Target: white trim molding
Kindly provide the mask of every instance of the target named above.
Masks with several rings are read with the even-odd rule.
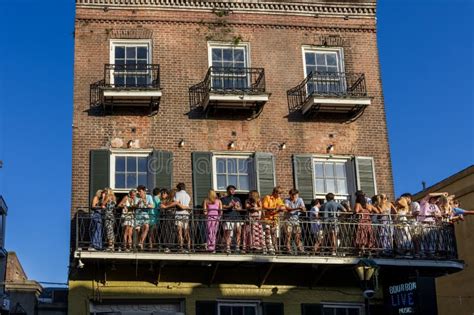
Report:
[[[363,3],[329,3],[291,2],[259,2],[248,0],[221,2],[168,0],[76,0],[76,7],[79,8],[135,9],[136,8],[150,10],[167,10],[184,9],[190,11],[204,11],[211,12],[214,10],[229,10],[236,13],[252,13],[271,14],[300,15],[320,17],[345,17],[368,18],[375,19],[376,13],[376,0],[371,1],[369,0]]]

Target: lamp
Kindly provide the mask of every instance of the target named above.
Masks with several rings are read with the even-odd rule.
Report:
[[[79,259],[77,264],[77,268],[79,269],[83,269],[85,265],[81,260],[82,259]]]
[[[284,142],[280,144],[280,148],[281,150],[285,150],[287,146],[285,142]]]
[[[334,146],[333,144],[329,144],[326,149],[327,153],[330,153],[334,151]]]
[[[229,141],[228,148],[231,149],[235,148],[235,141],[231,141],[230,143]]]
[[[178,147],[184,147],[185,143],[184,139],[181,139],[178,144]]]
[[[363,286],[363,294],[365,305],[365,314],[370,315],[370,311],[369,300],[371,298],[375,295],[375,291],[368,288],[368,283],[372,278],[374,274],[378,269],[378,265],[373,260],[369,259],[360,259],[358,263],[354,268]]]

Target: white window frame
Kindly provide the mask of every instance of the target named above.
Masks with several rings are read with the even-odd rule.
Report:
[[[218,311],[217,315],[221,315],[221,311],[220,307],[223,306],[232,306],[230,307],[237,306],[241,306],[245,307],[246,306],[255,307],[256,313],[256,315],[261,315],[261,313],[260,302],[254,301],[241,301],[235,300],[237,301],[217,301],[217,307]]]
[[[151,64],[153,59],[152,56],[152,42],[150,39],[146,40],[141,40],[133,39],[135,40],[129,39],[131,40],[123,39],[112,39],[111,38],[110,43],[109,64],[115,64],[115,47],[118,46],[132,47],[143,46],[147,46],[148,50],[148,59],[147,64]],[[112,69],[109,75],[110,75],[110,84],[114,85],[114,78],[113,71]]]
[[[146,157],[148,158],[152,152],[151,150],[128,150],[124,151],[118,150],[113,150],[114,151],[111,151],[109,167],[110,166],[109,172],[110,176],[110,187],[114,192],[119,193],[125,193],[129,192],[130,188],[115,188],[115,175],[116,157],[128,156],[131,157]],[[147,175],[149,175],[148,173],[147,171]]]
[[[305,53],[308,52],[314,52],[312,53],[321,52],[335,52],[338,54],[339,60],[339,67],[338,72],[345,72],[344,55],[344,51],[342,47],[323,47],[317,46],[303,45],[302,48],[303,68],[304,78],[305,78],[309,75],[306,70],[306,62]]]
[[[212,159],[212,177],[213,181],[212,186],[215,191],[220,192],[225,192],[225,188],[224,190],[219,190],[217,186],[217,159],[219,158],[223,158],[230,159],[228,158],[245,159],[250,159],[254,160],[254,154],[252,153],[235,153],[233,154],[213,154]],[[248,169],[249,183],[249,189],[248,191],[244,190],[236,190],[236,193],[249,193],[252,188],[252,177],[254,176],[253,171],[253,169]]]
[[[250,68],[250,44],[247,42],[243,42],[236,45],[232,43],[227,42],[223,42],[209,41],[208,44],[208,63],[210,68],[212,65],[212,48],[237,48],[244,47],[244,57],[246,68]]]
[[[348,309],[348,308],[355,309],[359,310],[359,315],[363,315],[365,314],[364,305],[357,303],[324,303],[323,301],[322,305],[323,311],[324,314],[324,308],[330,308],[335,309],[339,308]]]
[[[350,180],[354,181],[356,174],[349,174],[348,171],[347,163],[352,162],[352,156],[316,156],[318,155],[312,157],[313,171],[312,175],[313,177],[313,193],[315,198],[320,199],[324,199],[327,192],[322,194],[317,192],[316,185],[316,171],[315,162],[343,162],[345,165],[346,180],[346,184],[347,194],[345,195],[337,194],[334,192],[336,200],[350,200],[352,192],[351,189],[353,187],[349,187]],[[351,179],[348,177],[351,176]]]

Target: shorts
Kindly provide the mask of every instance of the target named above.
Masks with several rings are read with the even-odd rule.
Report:
[[[285,231],[288,233],[301,233],[301,226],[299,221],[298,220],[294,220],[290,219],[285,223]]]
[[[135,227],[140,227],[149,223],[149,215],[147,211],[145,210],[138,210],[135,215]]]
[[[175,226],[180,227],[184,229],[189,229],[189,215],[179,215],[179,214],[175,216]]]
[[[224,230],[228,231],[232,231],[237,228],[240,228],[244,223],[245,222],[237,221],[225,221],[223,225]]]
[[[133,213],[129,212],[125,213],[124,212],[121,216],[122,222],[122,226],[129,226],[133,227],[135,225],[135,221]]]
[[[160,216],[160,215],[159,211],[153,209],[149,211],[149,224],[150,226],[154,226],[159,224]]]

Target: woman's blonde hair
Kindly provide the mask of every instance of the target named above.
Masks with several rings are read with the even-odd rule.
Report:
[[[208,192],[208,196],[207,196],[210,203],[214,203],[216,201],[217,197],[217,196],[216,192],[212,189],[211,188]]]
[[[110,188],[106,188],[104,189],[106,192],[106,198],[115,201],[116,199],[115,195],[112,189]]]
[[[96,191],[95,196],[95,197],[100,198],[101,198],[101,196],[103,191],[104,190],[100,189]]]
[[[253,190],[249,192],[249,197],[250,199],[254,199],[257,203],[260,199],[260,196],[258,191],[257,190]]]

